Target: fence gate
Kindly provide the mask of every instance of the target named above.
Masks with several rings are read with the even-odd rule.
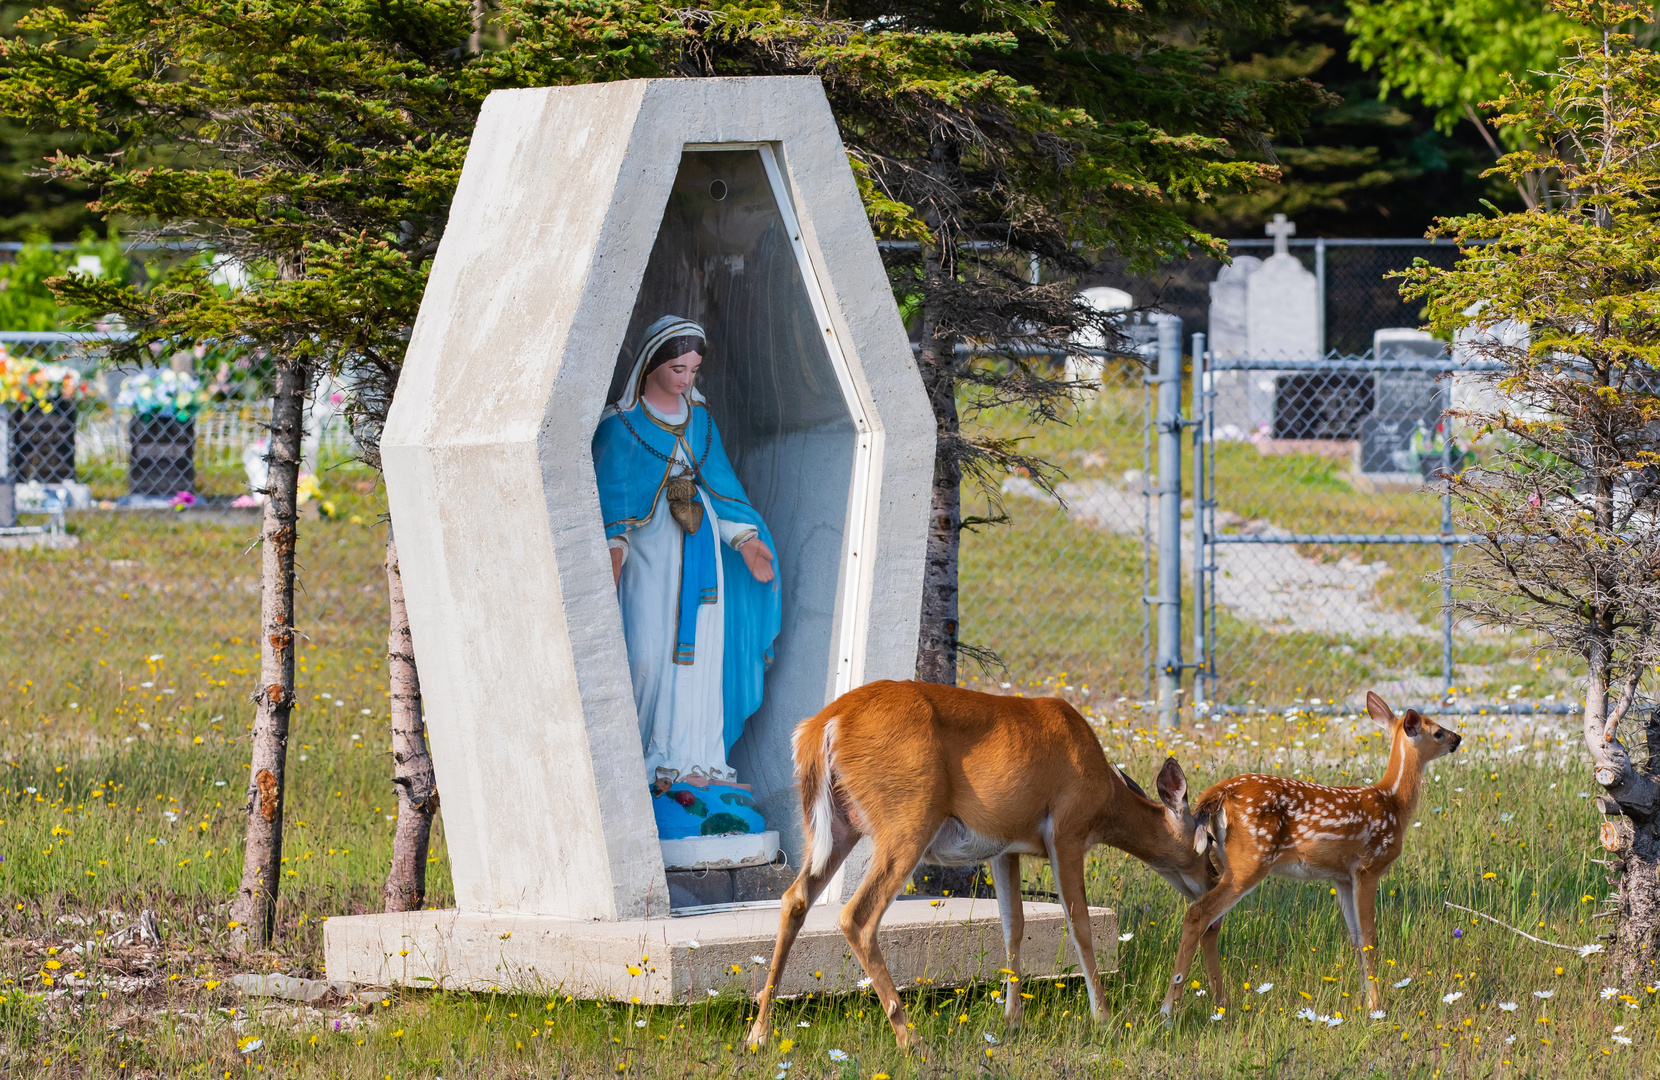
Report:
[[[1439,478],[1458,469],[1462,452],[1443,432],[1443,415],[1460,387],[1449,355],[1341,355],[1299,360],[1207,356],[1202,335],[1195,335],[1193,392],[1194,514],[1184,556],[1191,558],[1196,596],[1192,662],[1196,710],[1234,712],[1286,705],[1333,706],[1379,672],[1391,672],[1410,698],[1446,702],[1454,680],[1454,624],[1450,607],[1452,562],[1461,537],[1453,532],[1450,486]]]

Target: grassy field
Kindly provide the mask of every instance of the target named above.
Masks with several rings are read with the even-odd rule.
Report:
[[[0,1076],[526,1077],[611,1075],[800,1077],[1193,1075],[1566,1076],[1650,1075],[1660,1044],[1660,1014],[1652,987],[1608,986],[1598,957],[1541,947],[1443,905],[1458,902],[1563,944],[1593,943],[1605,880],[1591,856],[1595,820],[1567,728],[1477,716],[1464,726],[1469,753],[1438,764],[1404,856],[1385,882],[1380,908],[1380,957],[1390,980],[1383,1019],[1366,1017],[1357,965],[1326,887],[1272,881],[1228,916],[1222,943],[1235,1007],[1216,1021],[1210,995],[1189,988],[1173,1029],[1156,1018],[1183,907],[1173,892],[1137,864],[1105,848],[1090,861],[1089,898],[1122,913],[1121,969],[1106,978],[1113,1023],[1095,1028],[1076,982],[1033,983],[1024,1031],[1004,1033],[991,989],[911,991],[906,1001],[929,1048],[925,1059],[898,1055],[873,996],[800,1000],[782,1008],[776,1039],[757,1057],[739,1052],[747,1003],[719,998],[687,1008],[646,1008],[539,997],[399,991],[302,1007],[236,995],[230,974],[271,970],[320,977],[322,919],[373,907],[391,845],[383,716],[340,722],[357,708],[312,707],[298,717],[290,841],[279,939],[273,952],[241,957],[228,950],[226,905],[240,866],[238,784],[246,753],[233,716],[214,723],[208,705],[192,703],[145,731],[132,716],[156,717],[152,693],[142,712],[99,723],[58,701],[6,729],[0,795]],[[1195,788],[1239,770],[1265,768],[1348,784],[1376,774],[1386,749],[1364,721],[1277,716],[1161,737],[1130,723],[1100,727],[1109,754],[1146,782],[1167,751],[1183,760]],[[320,648],[309,665],[311,693],[361,694],[355,654]],[[142,908],[156,912],[163,940],[152,947],[108,943]],[[191,699],[215,680],[211,664],[164,682]],[[430,867],[434,904],[447,903],[447,866],[441,832]],[[1029,861],[1027,887],[1052,889],[1045,865]]]

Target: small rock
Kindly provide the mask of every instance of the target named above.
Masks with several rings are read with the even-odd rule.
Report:
[[[110,944],[117,946],[136,944],[159,944],[160,938],[155,916],[152,911],[145,909],[133,920],[110,936]]]

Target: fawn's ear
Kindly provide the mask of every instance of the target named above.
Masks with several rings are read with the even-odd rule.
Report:
[[[1174,757],[1167,758],[1157,777],[1156,786],[1161,801],[1170,811],[1179,815],[1184,814],[1187,809],[1187,784],[1184,772]]]
[[[1368,715],[1377,723],[1387,729],[1391,729],[1395,722],[1395,716],[1390,708],[1378,694],[1369,691],[1366,700]]]
[[[1403,718],[1402,723],[1403,732],[1409,737],[1417,737],[1421,732],[1424,719],[1415,709],[1409,709]]]

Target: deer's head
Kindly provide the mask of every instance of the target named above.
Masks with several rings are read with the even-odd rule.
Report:
[[[1370,691],[1367,696],[1367,711],[1369,716],[1392,735],[1392,762],[1398,755],[1406,769],[1420,769],[1434,759],[1451,754],[1457,750],[1462,740],[1461,735],[1409,708],[1399,719],[1379,695]]]
[[[1147,838],[1155,854],[1146,860],[1152,868],[1188,899],[1196,899],[1214,885],[1219,875],[1210,858],[1195,849],[1196,820],[1189,803],[1187,783],[1184,772],[1174,757],[1167,757],[1156,779],[1155,785],[1163,812],[1159,826],[1160,836]]]

